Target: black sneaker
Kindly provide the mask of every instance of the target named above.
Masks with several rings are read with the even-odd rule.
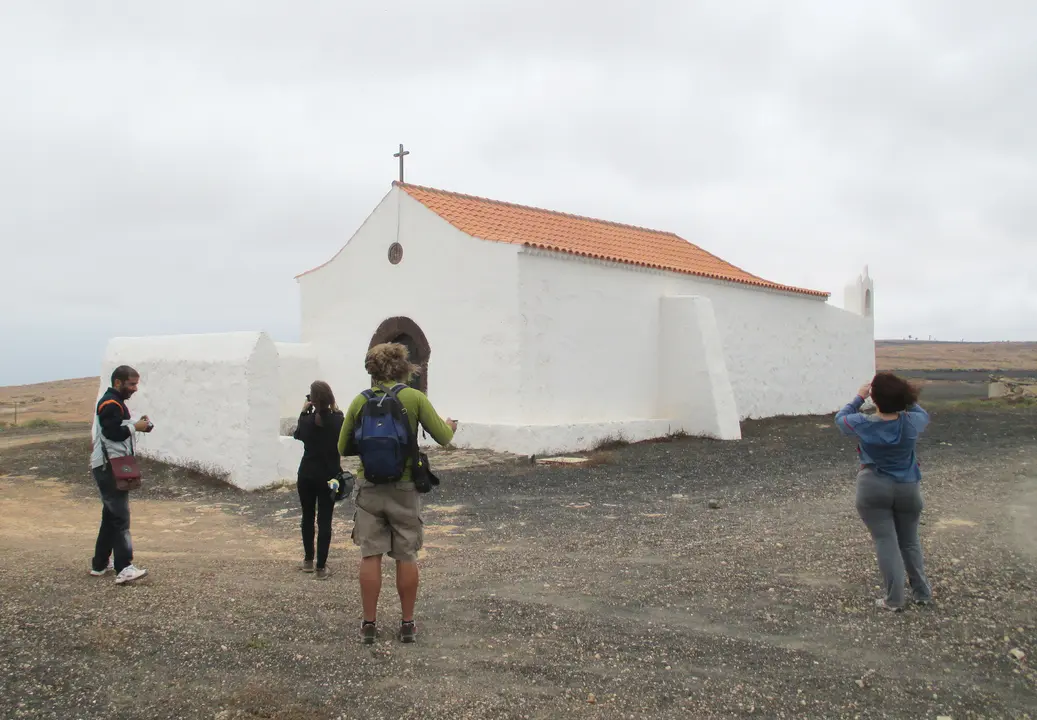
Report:
[[[302,562],[301,569],[302,571],[307,573],[314,572],[314,560],[305,560]]]
[[[375,623],[373,622],[364,621],[361,630],[362,642],[367,645],[374,644],[377,634],[377,628]]]
[[[413,621],[402,621],[399,634],[400,641],[404,643],[414,643],[416,640],[416,628]]]
[[[326,567],[317,568],[315,572],[315,579],[319,580],[323,580],[327,579],[330,575],[330,570]]]

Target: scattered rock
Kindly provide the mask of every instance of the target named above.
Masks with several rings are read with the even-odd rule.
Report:
[[[719,500],[713,499],[708,500],[708,507],[711,509],[717,509],[721,508],[721,504]]]
[[[1009,655],[1017,661],[1021,662],[1025,659],[1026,655],[1024,651],[1019,648],[1014,648],[1009,651]]]
[[[596,697],[593,693],[589,693],[587,699],[587,703],[592,704],[596,704],[597,700],[596,701]]]

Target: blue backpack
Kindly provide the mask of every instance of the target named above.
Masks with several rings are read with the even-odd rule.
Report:
[[[408,457],[412,454],[410,429],[406,409],[397,397],[399,391],[408,386],[401,383],[389,389],[382,388],[385,392],[381,396],[369,389],[362,393],[366,400],[359,413],[354,431],[354,447],[360,458],[366,480],[375,484],[394,482],[402,478]]]

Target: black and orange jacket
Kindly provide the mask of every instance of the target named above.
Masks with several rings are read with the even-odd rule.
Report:
[[[91,468],[102,467],[105,463],[101,445],[102,441],[109,457],[121,457],[133,454],[132,438],[134,430],[130,413],[120,393],[113,388],[109,388],[96,404],[93,428],[93,449],[91,457]]]

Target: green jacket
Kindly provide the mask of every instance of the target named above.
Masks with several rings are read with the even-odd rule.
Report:
[[[401,390],[397,396],[406,410],[411,433],[417,434],[419,423],[438,444],[446,446],[453,440],[454,432],[439,415],[425,394],[413,388],[408,387]],[[339,455],[346,455],[347,449],[353,445],[353,434],[358,416],[367,399],[362,394],[357,394],[346,411],[338,442]],[[411,480],[411,458],[408,457],[401,482]],[[384,387],[391,387],[391,383],[384,386],[373,386],[371,389],[378,394],[384,394]],[[362,466],[357,473],[358,479],[364,479]]]

